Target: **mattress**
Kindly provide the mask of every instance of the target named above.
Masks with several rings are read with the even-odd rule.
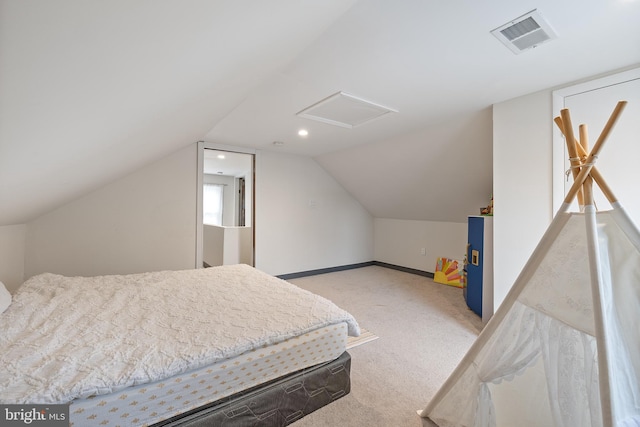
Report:
[[[70,426],[79,427],[102,425],[115,426],[147,426],[193,410],[292,373],[336,359],[345,352],[348,326],[345,322],[323,327],[318,329],[273,345],[267,345],[189,372],[173,376],[164,380],[132,387],[115,393],[74,400],[70,406]],[[231,415],[220,415],[226,417]]]
[[[337,359],[345,351],[347,335],[358,336],[360,329],[353,316],[326,299],[246,265],[235,265],[203,269],[155,272],[116,276],[68,277],[47,273],[32,277],[18,289],[9,308],[0,317],[0,367],[0,404],[69,404],[69,421],[74,427],[103,425],[116,426],[141,426],[162,422],[256,388],[294,372],[300,372]]]
[[[11,404],[66,403],[94,396],[105,395],[167,379],[245,354],[249,351],[280,343],[326,326],[346,323],[350,335],[359,335],[359,326],[353,317],[330,301],[246,265],[236,265],[204,269],[156,272],[120,276],[68,277],[52,274],[43,274],[31,278],[18,289],[9,308],[0,317],[0,367],[0,403]]]

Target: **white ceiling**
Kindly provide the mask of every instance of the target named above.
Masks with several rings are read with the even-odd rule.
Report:
[[[0,225],[22,223],[197,140],[313,156],[376,217],[446,220],[466,215],[465,209],[487,200],[491,187],[491,104],[514,97],[640,63],[640,2],[627,0],[465,0],[441,1],[413,0],[182,0],[96,0],[0,0]],[[399,111],[351,130],[298,117],[295,113],[340,90]],[[536,8],[558,33],[558,39],[516,56],[489,33],[492,29]],[[454,155],[456,170],[477,172],[470,187],[468,175],[445,168],[441,159]],[[371,188],[390,190],[406,184],[406,195],[390,197]],[[300,126],[311,132],[305,139],[296,135]],[[443,176],[449,191],[442,191]]]
[[[250,177],[253,165],[253,156],[248,154],[210,149],[205,149],[203,159],[203,174],[220,175],[235,177]]]

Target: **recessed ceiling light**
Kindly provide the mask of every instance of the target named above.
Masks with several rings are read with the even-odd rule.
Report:
[[[298,134],[299,136],[304,137],[308,136],[308,131],[305,129],[300,129],[298,132]]]
[[[217,157],[219,159],[225,159],[225,155],[223,154],[218,154]]]

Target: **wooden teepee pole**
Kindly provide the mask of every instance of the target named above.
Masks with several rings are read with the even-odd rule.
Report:
[[[617,202],[617,198],[602,176],[597,168],[593,165],[590,175],[593,179],[595,183],[599,186],[601,190],[609,202],[613,204],[613,203]],[[580,156],[586,158],[588,155],[588,147],[578,144],[578,151]]]
[[[580,172],[575,179],[573,184],[566,196],[564,200],[564,204],[570,204],[582,186],[582,185],[589,174],[605,142],[627,103],[626,101],[619,101],[616,106],[589,155],[581,168]],[[565,131],[567,130],[567,126],[565,126]]]
[[[594,181],[598,186],[601,190],[609,202],[613,203],[617,202],[617,198],[609,186],[606,182],[604,178],[600,173],[596,166],[593,166],[590,173]],[[578,151],[578,156],[585,159],[588,155],[588,149],[579,144],[575,140],[575,144]],[[567,138],[564,130],[564,125],[560,116],[559,116],[554,119],[554,121],[563,135]],[[568,140],[566,144],[569,144]]]
[[[582,164],[581,160],[578,156],[577,146],[573,131],[569,110],[565,108],[561,110],[561,117],[564,127],[565,140],[569,157],[571,168],[571,172],[575,181],[580,171],[580,167]],[[578,204],[581,211],[585,203],[584,202],[582,188],[578,188],[577,194]]]
[[[594,201],[592,186],[593,188],[593,182],[592,173],[590,173],[586,178],[582,187],[582,191],[585,205],[591,205],[595,206],[595,199]],[[586,154],[589,151],[588,134],[586,125],[582,124],[579,127],[579,143],[574,141],[574,145],[576,149],[576,153],[579,153],[578,147],[581,147]],[[596,166],[592,166],[592,171],[593,173],[593,168]]]

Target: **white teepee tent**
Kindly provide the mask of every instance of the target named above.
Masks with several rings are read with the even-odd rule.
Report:
[[[569,112],[565,109],[556,122],[565,135],[574,174],[574,183],[563,204],[503,303],[456,369],[420,415],[443,427],[456,426],[640,426],[640,279],[640,234],[593,164],[626,102],[619,102],[590,154],[587,157],[586,128],[580,127],[580,143],[574,138]],[[599,212],[595,209],[591,189],[592,180],[596,182],[610,202],[613,210]],[[577,195],[582,212],[569,212],[570,204]]]

